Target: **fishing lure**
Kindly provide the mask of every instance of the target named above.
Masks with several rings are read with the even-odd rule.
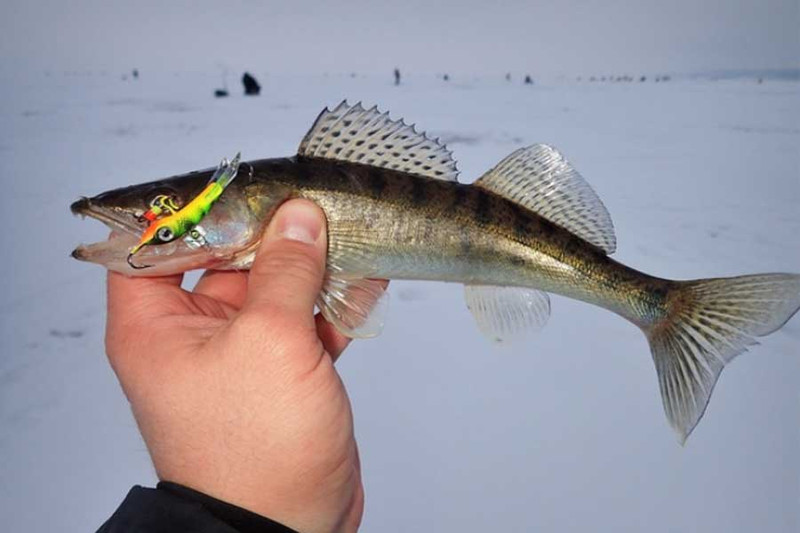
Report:
[[[139,219],[150,221],[139,242],[128,252],[127,261],[133,269],[143,269],[153,265],[138,265],[133,262],[133,258],[144,246],[166,244],[184,236],[184,242],[191,248],[199,248],[205,244],[205,232],[199,224],[230,183],[234,180],[238,172],[241,154],[237,153],[231,161],[224,158],[204,189],[194,198],[180,209],[168,195],[159,195],[151,202],[150,207]]]

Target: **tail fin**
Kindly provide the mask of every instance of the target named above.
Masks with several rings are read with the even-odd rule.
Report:
[[[678,282],[668,296],[666,318],[645,329],[657,371],[665,413],[682,444],[702,417],[717,379],[725,364],[757,342],[752,338],[767,335],[782,327],[800,309],[800,275],[788,274],[763,274],[737,277]]]

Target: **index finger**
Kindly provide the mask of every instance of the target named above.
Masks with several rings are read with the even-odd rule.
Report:
[[[130,277],[117,272],[109,271],[107,279],[107,312],[108,329],[121,327],[127,324],[134,323],[147,316],[161,316],[176,312],[181,302],[181,283],[183,278],[182,274],[159,277]]]

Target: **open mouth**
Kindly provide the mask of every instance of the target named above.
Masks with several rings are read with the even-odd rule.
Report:
[[[73,258],[102,265],[109,269],[129,274],[153,276],[175,273],[203,266],[209,262],[208,254],[201,250],[192,250],[180,240],[156,246],[145,246],[136,255],[137,263],[151,267],[142,271],[134,269],[127,260],[130,251],[139,241],[146,228],[146,222],[139,222],[131,212],[97,205],[89,198],[82,198],[70,205],[72,213],[79,216],[92,218],[105,224],[111,231],[108,240],[79,245],[71,253]]]
[[[103,258],[108,258],[124,253],[138,242],[139,238],[145,227],[137,222],[129,213],[113,210],[93,204],[91,199],[84,197],[74,202],[70,207],[72,213],[77,216],[92,218],[104,223],[112,232],[108,240],[95,243],[79,245],[71,254],[76,259],[101,263]]]
[[[139,236],[146,229],[144,225],[135,221],[129,213],[123,212],[114,212],[106,208],[93,204],[89,198],[83,197],[70,205],[71,212],[75,215],[93,218],[102,222],[108,226],[111,230],[116,230],[136,236]]]
[[[190,235],[166,243],[148,244],[136,249],[143,235],[152,222],[144,218],[144,211],[140,212],[134,207],[121,208],[99,196],[92,198],[82,198],[71,204],[71,210],[74,215],[98,220],[111,230],[108,239],[98,242],[81,244],[71,252],[72,258],[93,263],[127,275],[148,277],[170,275],[196,269],[221,268],[247,268],[248,262],[260,240],[252,230],[258,226],[252,223],[246,204],[229,203],[226,209],[216,209],[205,218],[200,229],[202,240]]]

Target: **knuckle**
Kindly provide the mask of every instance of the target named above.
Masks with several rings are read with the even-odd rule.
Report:
[[[304,280],[312,279],[321,276],[323,267],[317,259],[308,251],[308,246],[300,243],[286,243],[280,251],[265,254],[258,262],[258,267],[254,270],[256,275],[282,276],[286,275]]]

